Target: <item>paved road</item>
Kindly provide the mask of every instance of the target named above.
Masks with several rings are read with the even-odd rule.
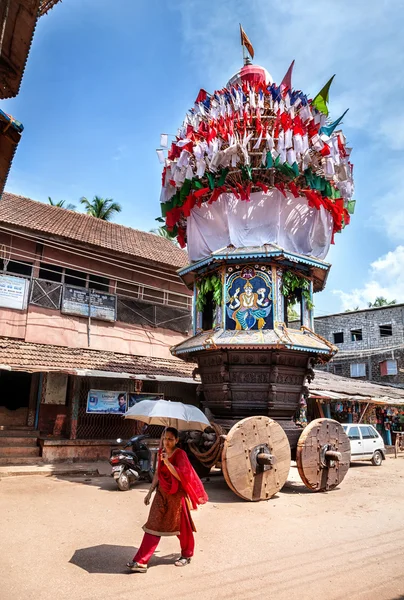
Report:
[[[312,599],[397,600],[404,597],[404,455],[397,459],[389,458],[380,469],[365,463],[352,467],[340,488],[327,494],[309,493],[298,479],[296,468],[292,468],[289,481],[278,496],[265,503],[252,504],[240,501],[218,476],[206,484],[211,501],[194,515],[198,530],[196,554],[191,565],[181,569],[172,566],[178,550],[177,539],[167,538],[162,541],[147,574],[126,573],[124,563],[131,558],[141,536],[141,526],[146,519],[147,509],[142,502],[147,488],[139,487],[123,493],[117,491],[110,478],[63,479],[35,476],[0,479],[0,551],[1,557],[0,600],[98,600],[161,599],[174,598],[178,600],[242,599],[301,600]]]

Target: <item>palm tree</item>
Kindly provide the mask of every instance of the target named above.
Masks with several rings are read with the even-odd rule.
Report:
[[[152,233],[159,236],[169,240],[175,245],[178,246],[178,243],[173,234],[168,231],[165,227],[158,227],[158,228],[150,230],[150,233]]]
[[[48,197],[48,201],[51,206],[54,206],[64,208],[70,210],[75,210],[76,208],[75,204],[69,203],[65,205],[65,200],[61,200],[57,202],[54,202],[51,197]]]
[[[374,307],[379,307],[396,304],[396,300],[388,301],[386,298],[382,297],[377,297],[374,302],[374,303],[369,302],[368,305],[369,308]]]
[[[122,208],[120,204],[114,201],[110,198],[103,198],[98,196],[94,196],[93,200],[91,201],[84,197],[80,198],[80,203],[84,205],[87,214],[102,220],[108,221],[112,220],[113,216],[117,213],[121,212]]]

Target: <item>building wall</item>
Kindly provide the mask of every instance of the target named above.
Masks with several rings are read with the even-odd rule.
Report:
[[[351,312],[315,318],[315,331],[336,345],[339,351],[337,355],[323,369],[341,376],[351,377],[351,365],[365,364],[365,375],[354,379],[364,379],[382,383],[404,386],[404,305],[395,305],[371,310]],[[397,375],[384,375],[380,365],[386,360],[397,361]],[[393,335],[384,337],[380,335],[380,326],[391,325]],[[351,330],[362,330],[362,340],[352,340]],[[334,342],[334,333],[344,333],[344,339],[343,343]]]
[[[315,331],[333,343],[334,343],[333,333],[344,332],[344,343],[335,343],[340,351],[356,351],[368,349],[376,350],[389,348],[403,343],[404,337],[404,305],[393,306],[365,311],[352,312],[315,318]],[[387,325],[392,324],[392,336],[386,337],[380,337],[380,325]],[[353,341],[351,338],[351,330],[362,329],[362,341]]]
[[[151,327],[121,322],[110,323],[102,320],[92,319],[90,325],[87,318],[65,315],[57,310],[29,304],[26,310],[19,310],[0,308],[0,336],[16,338],[32,343],[47,344],[77,348],[88,348],[130,354],[168,358],[172,358],[169,349],[172,345],[178,344],[187,337],[185,333],[179,333],[163,327]],[[153,294],[160,303],[164,292],[168,293],[167,304],[177,306],[176,301],[182,302],[185,309],[191,294],[177,276],[173,268],[169,267],[154,268],[149,265],[137,266],[130,263],[130,258],[112,257],[122,263],[122,268],[110,264],[110,256],[101,254],[100,258],[94,259],[87,256],[80,256],[80,248],[70,247],[73,253],[51,248],[25,239],[21,237],[0,232],[0,258],[18,261],[28,261],[33,263],[33,276],[38,278],[40,262],[59,265],[71,264],[71,268],[88,273],[97,273],[110,279],[110,291],[122,295],[137,296],[138,284],[145,287],[144,302],[153,302]],[[118,278],[128,279],[134,283],[117,283]],[[147,290],[147,286],[158,287],[161,291]],[[167,273],[157,273],[161,270]]]

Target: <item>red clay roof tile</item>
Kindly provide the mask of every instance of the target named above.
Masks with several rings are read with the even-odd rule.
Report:
[[[169,240],[154,234],[130,228],[122,225],[101,220],[85,214],[53,206],[9,193],[4,191],[0,201],[0,224],[12,225],[35,232],[56,236],[63,239],[82,243],[132,256],[138,258],[173,267],[177,269],[188,265],[188,258],[186,252],[177,247]]]
[[[195,365],[186,363],[178,359],[168,359],[140,356],[127,355],[110,352],[76,348],[70,348],[51,345],[29,343],[11,338],[0,338],[0,364],[9,366],[13,370],[26,370],[30,372],[46,371],[61,372],[66,372],[78,369],[85,369],[111,372],[111,378],[114,373],[125,373],[168,376],[182,378],[190,378]]]

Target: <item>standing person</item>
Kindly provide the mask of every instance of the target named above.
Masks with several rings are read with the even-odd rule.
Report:
[[[189,564],[194,552],[194,538],[193,534],[196,530],[190,514],[190,507],[196,509],[197,505],[206,503],[208,499],[202,483],[191,465],[185,452],[176,446],[179,439],[178,432],[175,428],[169,427],[165,430],[163,441],[163,449],[159,450],[158,463],[151,487],[144,501],[147,506],[150,502],[152,492],[156,489],[156,494],[152,503],[148,519],[143,528],[145,532],[142,542],[132,561],[126,564],[133,572],[147,573],[147,564],[157,547],[161,536],[178,536],[181,547],[181,557],[173,563],[180,568]]]

